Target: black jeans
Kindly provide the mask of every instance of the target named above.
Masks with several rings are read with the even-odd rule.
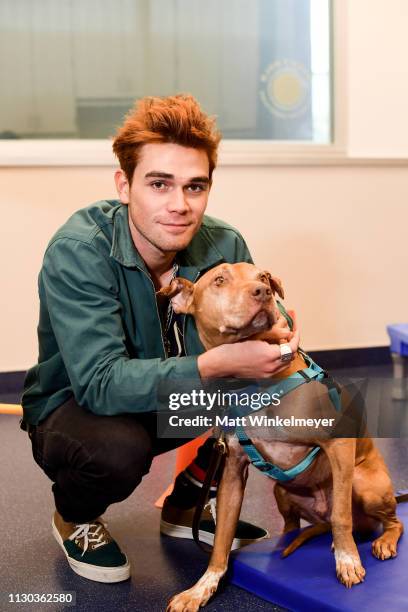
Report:
[[[111,416],[96,415],[78,405],[73,397],[60,406],[30,432],[34,460],[54,483],[52,487],[56,508],[65,521],[79,523],[90,522],[105,512],[110,504],[124,500],[130,495],[148,472],[155,456],[182,445],[190,440],[182,439],[158,439],[156,435],[156,413],[146,413],[136,415],[126,414]],[[208,439],[199,450],[201,466],[208,465],[214,439]]]

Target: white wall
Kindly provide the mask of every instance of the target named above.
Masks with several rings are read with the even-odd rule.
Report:
[[[354,157],[407,157],[407,164],[321,165],[222,166],[217,170],[208,212],[231,222],[245,235],[257,263],[268,268],[283,279],[287,295],[286,304],[298,311],[304,348],[310,349],[387,345],[386,323],[408,320],[408,287],[406,282],[408,210],[408,80],[406,76],[408,61],[408,38],[401,35],[408,29],[408,3],[404,0],[353,0],[349,3],[344,51],[347,58],[347,113],[348,153]],[[0,259],[1,263],[0,334],[0,372],[28,368],[37,358],[36,331],[38,313],[37,276],[46,243],[57,227],[75,210],[98,199],[114,197],[113,168],[0,168]]]
[[[348,39],[348,103],[349,115],[348,148],[350,155],[361,156],[408,157],[408,151],[408,17],[408,0],[346,0],[348,15],[347,21]]]
[[[408,221],[408,168],[338,167],[296,167],[225,167],[217,170],[208,212],[232,223],[245,235],[256,262],[282,278],[287,294],[286,304],[298,311],[304,348],[314,349],[384,345],[388,343],[384,325],[391,322],[407,320],[408,288],[405,279],[408,260],[406,249]],[[92,169],[20,169],[1,170],[0,204],[2,212],[2,238],[0,244],[0,257],[2,262],[0,335],[1,339],[0,371],[25,369],[37,358],[36,331],[38,308],[36,281],[44,249],[52,233],[75,210],[101,197],[114,197],[112,170],[107,168]]]

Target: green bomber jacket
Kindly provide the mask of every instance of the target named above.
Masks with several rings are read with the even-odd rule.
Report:
[[[36,425],[73,395],[79,404],[95,414],[106,415],[155,411],[159,384],[184,379],[202,387],[196,357],[204,351],[193,318],[187,314],[183,319],[185,357],[166,357],[153,282],[143,260],[133,244],[128,222],[128,209],[117,200],[102,200],[74,213],[52,238],[47,247],[38,281],[40,308],[38,331],[39,350],[38,363],[27,372],[22,399],[23,415],[20,427],[26,429],[26,424]],[[222,262],[253,261],[240,233],[229,225],[209,216],[204,216],[201,227],[186,249],[178,253],[179,275],[194,281],[207,270]]]

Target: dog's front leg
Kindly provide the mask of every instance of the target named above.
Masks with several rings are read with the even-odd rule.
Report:
[[[352,491],[353,475],[355,462],[356,440],[351,438],[335,439],[327,441],[319,441],[319,444],[327,454],[331,466],[333,482],[333,495],[331,521],[337,575],[340,581],[348,588],[363,581],[365,573],[352,533]]]
[[[240,514],[248,471],[248,460],[234,441],[228,443],[228,451],[221,481],[218,488],[217,497],[216,525],[214,545],[208,568],[198,582],[191,588],[173,597],[169,602],[166,612],[195,612],[205,605],[217,589],[220,580],[227,570],[229,556]]]

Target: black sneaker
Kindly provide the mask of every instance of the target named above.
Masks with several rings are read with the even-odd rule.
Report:
[[[77,524],[65,522],[56,510],[52,520],[52,527],[54,536],[64,552],[73,571],[82,576],[91,580],[108,583],[120,582],[129,578],[130,574],[130,564],[126,556],[120,549],[107,530],[107,524],[100,518],[90,523]]]
[[[188,509],[181,509],[171,504],[166,497],[163,505],[160,523],[160,533],[173,537],[193,539],[192,526],[195,507]],[[264,539],[269,537],[269,533],[264,529],[250,523],[239,520],[232,546],[232,550],[240,548],[247,545]],[[199,537],[200,541],[213,545],[215,534],[215,499],[212,499],[205,507],[201,518],[199,533]]]

